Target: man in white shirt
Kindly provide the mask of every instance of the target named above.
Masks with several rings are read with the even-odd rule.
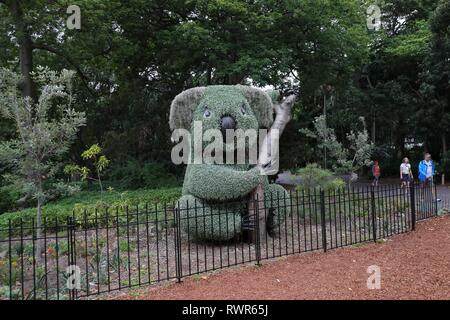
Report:
[[[409,164],[409,159],[405,157],[403,160],[403,162],[400,167],[400,176],[402,183],[402,187],[409,187],[410,181],[412,181],[413,177],[413,176],[410,163]]]

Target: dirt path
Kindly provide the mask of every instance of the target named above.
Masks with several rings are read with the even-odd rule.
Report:
[[[447,215],[418,223],[416,231],[392,237],[383,243],[373,243],[358,247],[351,247],[330,251],[326,253],[320,252],[293,256],[276,261],[265,262],[262,267],[252,266],[245,266],[221,271],[215,274],[206,274],[183,280],[182,284],[173,283],[159,288],[152,288],[126,293],[120,293],[110,298],[117,299],[450,299],[450,216]],[[366,285],[368,276],[367,269],[369,265],[378,265],[381,270],[381,289],[369,290]]]

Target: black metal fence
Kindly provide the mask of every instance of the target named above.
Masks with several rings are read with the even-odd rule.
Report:
[[[218,221],[227,227],[223,232],[233,234],[232,238],[220,236],[227,241],[210,241],[200,240],[218,216],[227,219],[243,219],[239,216],[227,214],[230,203],[222,208],[218,206],[215,211],[205,211],[205,206],[196,202],[183,208],[174,203],[165,206],[111,208],[99,211],[76,213],[72,216],[50,222],[44,219],[39,229],[34,221],[9,221],[8,227],[0,230],[0,299],[74,299],[174,279],[180,280],[184,277],[231,266],[305,252],[331,249],[381,239],[414,229],[416,221],[437,215],[436,188],[432,186],[412,186],[407,190],[390,184],[377,187],[352,188],[328,192],[318,190],[296,191],[289,194],[272,195],[262,201],[255,200],[236,202],[233,208],[240,207],[244,218],[256,221],[263,215],[265,220],[273,219],[273,211],[283,212],[269,232],[255,238],[250,236],[256,231],[235,232],[236,221]]]

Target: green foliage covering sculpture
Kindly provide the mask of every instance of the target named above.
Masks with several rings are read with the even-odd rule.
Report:
[[[249,217],[248,204],[252,193],[259,185],[263,186],[265,207],[269,215],[267,219],[267,229],[269,230],[282,222],[288,213],[290,199],[285,189],[279,185],[269,183],[267,176],[261,175],[257,166],[250,165],[247,156],[244,164],[230,164],[225,162],[221,164],[207,162],[197,163],[188,163],[186,170],[183,188],[183,194],[177,203],[182,228],[189,233],[191,237],[200,240],[209,240],[224,241],[232,239],[242,234],[243,230],[247,229],[249,224]],[[235,128],[245,130],[252,129],[269,128],[274,120],[273,115],[274,106],[270,95],[262,90],[250,87],[237,85],[238,86],[213,86],[192,88],[181,93],[172,101],[170,113],[170,130],[185,129],[193,133],[194,121],[201,121],[203,133],[209,129],[221,130],[223,117],[230,117],[234,120]],[[202,143],[204,149],[207,143]],[[191,139],[191,153],[193,140]]]

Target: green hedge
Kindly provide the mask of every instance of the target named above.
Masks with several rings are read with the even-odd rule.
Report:
[[[154,204],[170,203],[177,200],[181,195],[181,187],[146,190],[139,190],[120,193],[116,192],[105,192],[102,198],[99,192],[82,192],[73,197],[45,205],[42,209],[42,219],[45,219],[48,226],[53,226],[57,223],[64,224],[67,218],[74,214],[77,221],[79,221],[79,226],[84,224],[85,211],[87,219],[94,219],[97,211],[97,218],[102,219],[106,214],[108,208],[109,215],[112,217],[116,214],[116,209],[119,215],[125,215],[127,207],[130,213],[136,212],[136,207],[144,213],[145,206],[149,206],[149,211]],[[29,226],[32,220],[36,218],[36,208],[30,208],[21,211],[6,213],[0,215],[0,232],[4,236],[7,231],[10,221],[16,235],[19,231],[21,219],[25,226]],[[93,224],[89,220],[88,225]]]

